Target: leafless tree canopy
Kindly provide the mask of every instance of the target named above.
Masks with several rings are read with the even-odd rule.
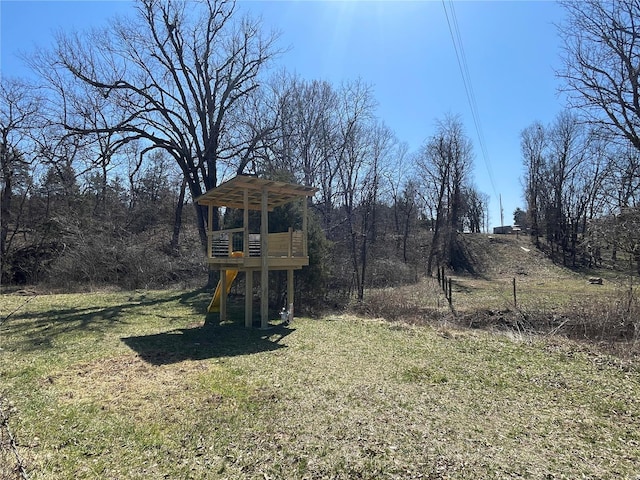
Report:
[[[427,262],[427,273],[431,274],[436,258],[445,263],[450,263],[453,257],[453,249],[455,245],[455,233],[463,229],[462,220],[464,212],[463,205],[463,191],[467,186],[472,165],[473,151],[471,141],[465,134],[463,124],[459,118],[448,116],[437,124],[437,133],[427,140],[418,158],[418,170],[425,183],[432,186],[436,217],[433,236]]]
[[[13,79],[7,79],[0,83],[0,177],[1,181],[0,200],[0,256],[5,258],[14,237],[19,231],[21,227],[20,216],[16,214],[13,204],[26,196],[29,185],[29,161],[31,157],[26,150],[26,144],[32,145],[30,138],[34,133],[41,104],[41,99],[34,95],[34,91],[24,82]]]
[[[636,0],[620,0],[603,2],[599,0],[563,1],[569,19],[559,28],[564,41],[564,69],[558,74],[565,80],[571,106],[580,108],[590,116],[591,120],[603,125],[613,134],[626,137],[636,148],[640,149],[640,95],[639,86],[640,64],[640,3]]]
[[[263,37],[259,22],[247,18],[233,19],[235,3],[227,0],[208,0],[203,2],[138,0],[137,17],[116,19],[104,30],[96,30],[83,34],[60,34],[54,51],[34,62],[42,75],[49,79],[53,88],[57,88],[64,113],[64,125],[71,132],[78,134],[112,135],[113,149],[134,139],[147,142],[141,154],[160,148],[175,159],[185,177],[192,196],[196,197],[217,184],[220,163],[242,169],[242,161],[264,131],[248,128],[243,122],[252,106],[253,95],[258,91],[260,71],[277,53],[274,47],[275,36]],[[199,212],[200,232],[204,243],[205,217]]]
[[[311,203],[310,238],[311,263],[300,279],[322,299],[320,279],[341,295],[354,295],[362,301],[367,287],[395,285],[418,279],[434,229],[437,248],[429,258],[437,264],[450,263],[452,241],[459,230],[481,231],[488,200],[470,184],[471,146],[458,119],[443,119],[422,153],[425,171],[416,171],[415,156],[377,116],[374,88],[361,79],[347,80],[336,86],[325,81],[302,79],[283,70],[274,75],[265,69],[279,52],[274,34],[264,34],[259,22],[241,16],[231,0],[137,0],[134,15],[112,19],[105,28],[81,32],[58,32],[53,49],[36,51],[26,59],[39,75],[38,98],[33,91],[0,78],[0,115],[2,139],[2,227],[3,279],[17,284],[60,279],[64,285],[115,284],[130,288],[167,284],[206,270],[193,243],[206,244],[207,216],[200,208],[182,210],[185,204],[232,175],[242,173],[302,183],[319,188]],[[295,207],[271,213],[270,226],[295,223]],[[214,227],[231,227],[238,214],[230,209],[213,216]]]

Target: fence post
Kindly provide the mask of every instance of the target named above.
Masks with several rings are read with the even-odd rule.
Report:
[[[513,281],[513,296],[514,308],[517,308],[517,304],[516,287],[516,280],[514,276]]]
[[[452,282],[450,277],[448,280],[448,299],[450,306],[452,302]]]

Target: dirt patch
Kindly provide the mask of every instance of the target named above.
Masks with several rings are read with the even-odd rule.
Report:
[[[125,408],[141,412],[140,408],[144,403],[147,408],[157,404],[164,406],[183,396],[186,391],[193,387],[193,378],[213,367],[202,362],[189,361],[168,365],[152,365],[136,355],[122,355],[115,357],[76,366],[58,374],[46,377],[40,384],[57,392],[60,400],[67,403],[77,403],[86,402],[97,403],[102,409]]]

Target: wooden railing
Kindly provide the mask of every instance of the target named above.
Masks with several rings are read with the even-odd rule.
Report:
[[[303,257],[307,256],[305,249],[304,235],[302,231],[295,231],[290,228],[288,232],[272,233],[268,234],[268,257]],[[210,232],[209,237],[208,254],[209,258],[230,257],[232,252],[237,251],[244,252],[244,232],[243,228],[235,228]],[[249,257],[261,257],[261,234],[248,234],[248,249]]]
[[[238,228],[234,229],[229,229],[209,232],[208,253],[208,258],[219,257],[230,257],[232,251],[243,251],[243,228]]]
[[[303,236],[301,231],[294,231],[290,228],[288,232],[274,233],[269,234],[268,243],[268,256],[277,257],[295,257],[304,256],[303,245]]]

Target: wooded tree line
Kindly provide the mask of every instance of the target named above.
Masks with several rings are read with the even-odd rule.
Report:
[[[521,146],[526,169],[525,196],[528,209],[523,221],[539,246],[541,239],[545,239],[553,254],[561,254],[565,264],[576,266],[600,261],[606,250],[615,264],[618,250],[634,256],[640,244],[638,235],[632,234],[632,238],[623,239],[629,234],[626,227],[619,231],[617,224],[637,216],[640,197],[640,155],[638,150],[627,142],[611,136],[593,125],[584,123],[576,116],[565,110],[547,127],[535,122],[522,131]]]
[[[570,105],[549,126],[534,122],[522,131],[521,144],[525,173],[523,184],[527,209],[526,223],[537,244],[545,238],[553,253],[561,253],[564,263],[592,265],[606,259],[616,264],[619,251],[636,264],[640,273],[640,189],[639,83],[640,29],[636,21],[640,18],[640,4],[631,0],[608,2],[590,0],[582,2],[563,2],[568,17],[560,29],[564,42],[564,69],[558,74],[564,79]]]
[[[319,292],[325,287],[362,298],[366,287],[409,281],[441,264],[464,267],[464,255],[458,244],[458,231],[480,231],[487,223],[488,198],[471,183],[473,147],[458,116],[441,117],[419,151],[413,152],[377,117],[374,90],[360,79],[336,85],[271,69],[278,57],[277,35],[265,33],[258,20],[240,16],[231,0],[207,0],[202,2],[138,0],[134,17],[113,19],[103,30],[59,33],[52,48],[35,51],[26,59],[39,80],[1,79],[0,102],[2,193],[0,243],[3,282],[113,283],[130,287],[164,285],[205,273],[203,258],[208,216],[192,200],[237,173],[302,183],[319,189],[312,202],[312,267],[304,270]],[[550,126],[534,123],[522,131],[522,152],[525,165],[524,188],[531,231],[575,262],[587,232],[627,231],[627,248],[632,250],[631,218],[618,229],[594,226],[635,213],[638,181],[636,136],[638,85],[635,22],[639,12],[632,1],[605,3],[594,1],[565,3],[569,18],[562,31],[566,46],[564,78],[572,103]]]
[[[470,182],[473,152],[460,119],[450,116],[438,122],[436,132],[419,152],[411,152],[376,115],[376,101],[371,88],[359,79],[338,86],[268,70],[279,54],[276,35],[265,35],[258,20],[238,16],[233,1],[217,0],[200,2],[139,0],[136,17],[115,19],[103,30],[61,33],[52,48],[36,51],[26,59],[38,76],[37,82],[3,78],[0,93],[2,192],[1,245],[3,282],[113,283],[133,288],[148,285],[164,285],[202,271],[207,216],[192,200],[234,174],[249,174],[301,183],[320,189],[312,200],[318,249],[309,274],[320,283],[363,298],[365,286],[411,281],[429,265],[450,260],[448,245],[459,229],[479,231],[486,222],[487,200]]]

